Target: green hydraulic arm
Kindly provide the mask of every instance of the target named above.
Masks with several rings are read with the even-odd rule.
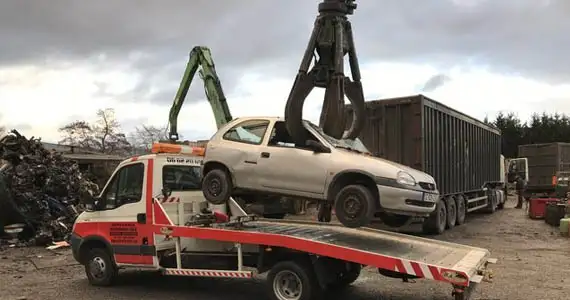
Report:
[[[231,114],[219,79],[215,69],[215,65],[209,48],[201,46],[196,46],[191,50],[186,68],[181,82],[169,114],[169,139],[174,142],[178,141],[179,137],[177,127],[178,116],[196,72],[198,71],[200,77],[203,81],[206,97],[212,107],[217,127],[217,129],[233,119]]]

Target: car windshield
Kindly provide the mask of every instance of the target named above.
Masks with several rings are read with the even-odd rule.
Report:
[[[359,152],[364,153],[371,153],[364,145],[359,139],[352,140],[348,139],[337,139],[328,135],[319,127],[312,123],[307,121],[308,126],[315,130],[320,135],[329,143],[336,148],[341,148],[345,149]]]

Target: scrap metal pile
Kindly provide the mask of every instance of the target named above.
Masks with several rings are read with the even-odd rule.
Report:
[[[84,197],[91,197],[99,191],[96,184],[86,179],[79,169],[77,164],[63,158],[60,154],[46,150],[42,145],[39,139],[32,138],[28,139],[15,130],[0,139],[0,236],[8,231],[5,226],[9,227],[14,224],[24,224],[24,229],[17,237],[20,245],[44,245],[61,240],[67,240],[75,219],[81,210],[80,199]]]

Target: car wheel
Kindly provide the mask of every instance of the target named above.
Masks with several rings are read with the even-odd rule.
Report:
[[[233,188],[231,178],[227,172],[221,169],[213,169],[206,173],[203,179],[202,187],[202,191],[204,196],[207,201],[214,205],[218,205],[226,203],[229,199]]]
[[[95,248],[90,250],[88,256],[87,262],[85,264],[85,270],[88,280],[91,285],[98,286],[108,286],[112,285],[118,274],[118,270],[116,266],[112,260],[108,252],[104,249],[99,248]]]
[[[354,228],[364,226],[370,223],[374,216],[375,199],[372,193],[367,187],[360,185],[348,185],[341,189],[335,198],[335,210],[337,218],[344,226]]]
[[[446,227],[451,229],[451,228],[455,227],[456,222],[457,218],[457,208],[456,203],[454,197],[450,196],[449,196],[445,198],[446,210],[447,215],[446,222]]]
[[[308,261],[304,263],[295,261],[283,261],[273,266],[269,272],[267,278],[267,286],[270,299],[277,300],[306,300],[321,299],[323,295],[323,290],[318,282],[317,277],[312,266]]]
[[[455,198],[457,210],[457,217],[456,224],[459,225],[463,224],[465,222],[466,214],[466,210],[467,208],[465,199],[463,195],[457,195]]]

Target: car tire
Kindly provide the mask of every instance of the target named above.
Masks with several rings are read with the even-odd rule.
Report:
[[[424,220],[422,228],[425,234],[440,234],[444,232],[446,227],[447,221],[446,222],[447,216],[447,211],[444,200],[440,199],[436,204],[436,208],[434,212],[430,216]]]
[[[342,188],[335,197],[334,203],[336,216],[340,223],[349,228],[355,228],[367,225],[370,223],[374,216],[375,211],[375,199],[371,191],[366,187],[362,185],[349,185]]]
[[[227,202],[231,196],[231,193],[233,189],[233,185],[231,180],[231,176],[224,170],[220,169],[212,169],[204,175],[202,183],[202,191],[205,198],[208,202],[214,205],[219,205],[227,203]]]
[[[118,275],[118,269],[112,259],[108,252],[104,249],[100,248],[96,248],[90,250],[88,254],[86,262],[84,266],[87,277],[90,284],[94,286],[109,286],[113,284],[115,280]]]
[[[467,202],[465,201],[465,197],[462,195],[457,195],[455,198],[456,203],[457,211],[456,225],[460,225],[464,224],[466,218],[467,208]]]
[[[292,299],[305,300],[322,299],[324,292],[320,285],[312,265],[309,261],[283,261],[274,265],[269,272],[267,278],[267,288],[270,299],[277,300],[283,300]]]
[[[449,196],[445,198],[446,211],[447,215],[446,220],[446,228],[452,229],[451,228],[455,227],[457,219],[457,206],[454,197],[450,196]]]

